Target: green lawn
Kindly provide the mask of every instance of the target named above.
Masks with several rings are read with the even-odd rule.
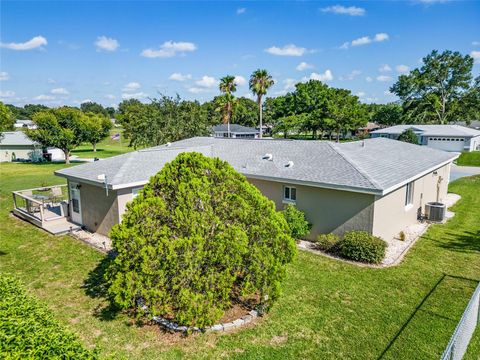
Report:
[[[474,151],[472,152],[465,152],[461,153],[460,157],[456,160],[457,165],[464,166],[480,166],[480,151]]]
[[[97,146],[97,151],[93,153],[93,148],[91,144],[84,144],[78,147],[72,151],[72,155],[75,155],[82,158],[104,158],[122,154],[128,152],[135,150],[127,145],[129,145],[129,140],[123,137],[123,128],[113,128],[110,132],[110,136],[100,142]],[[120,140],[112,140],[111,136],[118,133],[121,135]]]
[[[438,359],[445,347],[476,284],[474,280],[480,280],[480,194],[480,176],[461,179],[451,184],[450,190],[461,195],[462,199],[453,208],[457,215],[445,225],[433,225],[408,254],[400,266],[384,269],[359,267],[302,251],[289,269],[282,296],[269,314],[251,327],[228,334],[201,334],[188,337],[166,334],[156,326],[138,324],[123,314],[114,312],[102,296],[103,291],[99,277],[104,258],[102,254],[67,236],[54,237],[9,215],[12,203],[10,191],[42,185],[62,183],[62,179],[53,176],[52,171],[65,165],[1,164],[0,207],[0,272],[15,276],[25,283],[32,294],[45,301],[56,314],[56,318],[77,334],[88,347],[96,346],[102,355],[133,359],[184,358],[287,359],[310,358],[327,358],[378,359],[383,353],[385,359]],[[480,336],[478,330],[469,359],[474,359]]]

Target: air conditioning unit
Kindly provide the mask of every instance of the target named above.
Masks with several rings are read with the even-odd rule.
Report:
[[[434,222],[440,222],[444,221],[446,212],[446,205],[442,203],[438,202],[430,202],[425,205],[425,215],[427,220]]]

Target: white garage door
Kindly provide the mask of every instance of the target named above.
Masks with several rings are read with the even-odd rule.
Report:
[[[429,137],[428,140],[428,146],[432,148],[438,149],[446,151],[450,151],[459,152],[463,151],[464,147],[464,143],[465,139],[463,138],[447,138]]]

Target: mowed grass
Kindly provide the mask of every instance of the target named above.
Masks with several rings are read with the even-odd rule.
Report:
[[[101,355],[107,357],[139,359],[185,358],[284,359],[312,358],[331,359],[345,358],[356,359],[377,359],[383,355],[387,359],[439,359],[473,291],[476,282],[480,277],[480,176],[458,180],[450,185],[450,191],[459,194],[463,197],[452,209],[457,215],[446,224],[432,226],[410,251],[400,266],[384,269],[374,269],[356,266],[301,251],[289,269],[282,296],[269,314],[255,324],[245,329],[226,334],[203,334],[185,337],[165,333],[156,326],[138,324],[124,314],[110,311],[107,302],[102,296],[102,285],[98,280],[98,271],[104,255],[67,236],[54,237],[9,215],[12,204],[10,191],[43,185],[62,183],[62,179],[53,176],[52,171],[65,165],[1,164],[0,207],[0,271],[17,277],[26,283],[30,292],[47,303],[60,321],[77,334],[88,347],[98,347]],[[479,348],[479,332],[473,340],[473,350],[469,350],[470,360],[479,357],[471,352]],[[84,287],[86,280],[96,286]]]
[[[460,157],[456,160],[457,165],[464,166],[479,166],[480,168],[480,151],[475,151],[471,152],[465,152],[461,153]]]
[[[99,143],[97,145],[97,150],[95,153],[91,144],[83,144],[72,151],[72,155],[75,155],[81,158],[104,158],[118,155],[133,151],[135,150],[127,145],[129,145],[129,140],[123,137],[123,129],[120,127],[116,128],[112,128],[110,131],[110,135]],[[116,134],[120,134],[120,140],[112,140],[111,136]]]

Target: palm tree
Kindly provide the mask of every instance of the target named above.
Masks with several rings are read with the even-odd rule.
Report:
[[[223,94],[219,99],[219,106],[216,111],[223,111],[223,123],[227,124],[228,130],[227,128],[228,137],[230,137],[230,122],[234,106],[235,100],[233,93],[236,89],[235,77],[231,75],[228,75],[220,79],[219,89]]]
[[[274,83],[273,78],[268,74],[267,70],[263,69],[258,69],[253,72],[250,78],[249,83],[249,87],[253,94],[257,96],[257,102],[259,109],[259,122],[260,130],[259,137],[262,138],[262,99],[263,95],[266,95],[267,91]]]

